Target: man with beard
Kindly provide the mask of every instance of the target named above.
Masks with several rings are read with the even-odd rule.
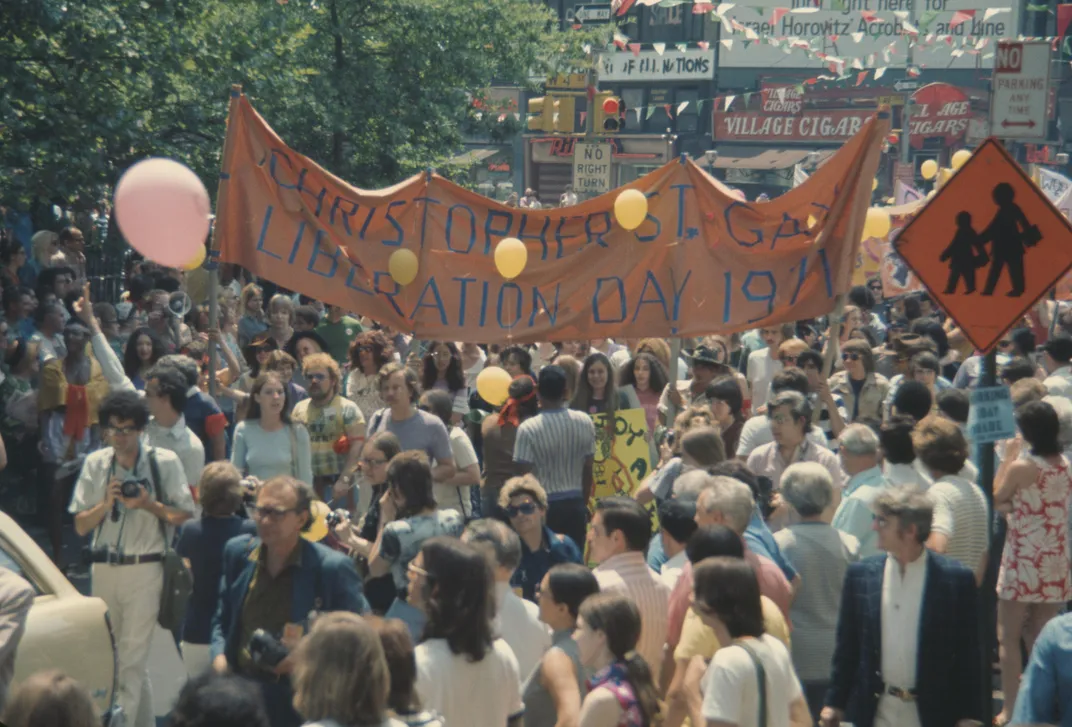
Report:
[[[304,356],[302,369],[308,383],[309,398],[296,403],[291,418],[305,424],[310,434],[314,480],[313,485],[318,495],[326,501],[332,500],[352,511],[356,504],[352,491],[354,476],[365,439],[366,420],[356,404],[340,395],[341,372],[338,365],[329,353],[317,353]]]

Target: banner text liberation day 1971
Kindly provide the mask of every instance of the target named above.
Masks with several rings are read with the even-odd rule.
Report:
[[[215,240],[221,262],[236,263],[277,284],[425,338],[477,342],[530,341],[605,337],[690,336],[729,332],[822,315],[834,309],[836,297],[848,290],[881,148],[890,123],[879,113],[802,185],[767,203],[744,203],[690,160],[673,161],[629,185],[647,195],[649,211],[645,221],[636,231],[623,230],[615,221],[613,206],[618,190],[575,206],[541,211],[506,207],[428,172],[376,192],[354,188],[288,147],[240,94],[231,101],[218,205]],[[521,239],[528,249],[528,264],[515,280],[504,280],[492,260],[496,243],[509,236]],[[411,249],[419,258],[418,278],[403,288],[388,274],[388,257],[401,248]]]

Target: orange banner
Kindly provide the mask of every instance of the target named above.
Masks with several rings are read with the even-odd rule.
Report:
[[[217,211],[215,239],[219,261],[239,264],[265,279],[424,338],[479,342],[530,341],[605,337],[690,336],[737,331],[826,314],[850,286],[863,223],[888,118],[873,118],[804,184],[769,202],[740,202],[725,187],[689,160],[670,163],[627,186],[643,191],[650,201],[647,219],[636,231],[626,231],[616,223],[613,208],[618,190],[576,206],[540,211],[506,207],[428,172],[386,189],[371,191],[354,188],[286,146],[243,96],[232,97]],[[528,249],[528,266],[515,280],[504,280],[492,260],[495,245],[506,236],[520,238]],[[418,278],[403,288],[387,273],[390,254],[401,248],[411,249],[419,258]]]

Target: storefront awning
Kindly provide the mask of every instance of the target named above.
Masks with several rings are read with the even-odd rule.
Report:
[[[474,164],[479,163],[495,155],[502,150],[499,148],[481,148],[470,150],[462,154],[456,156],[448,160],[448,165],[455,166],[470,166]]]
[[[747,151],[737,152],[733,149],[727,153],[720,151],[714,162],[714,168],[722,169],[776,170],[789,168],[807,159],[812,152],[805,149],[766,149],[753,154]]]

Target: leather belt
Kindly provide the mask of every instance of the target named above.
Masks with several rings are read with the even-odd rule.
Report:
[[[91,562],[96,563],[103,563],[111,565],[132,565],[162,562],[164,555],[161,553],[138,555],[120,555],[109,550],[108,552],[96,552],[92,554]]]
[[[890,685],[886,685],[885,690],[886,694],[906,702],[912,702],[916,700],[917,696],[917,691],[914,689],[907,689]]]

